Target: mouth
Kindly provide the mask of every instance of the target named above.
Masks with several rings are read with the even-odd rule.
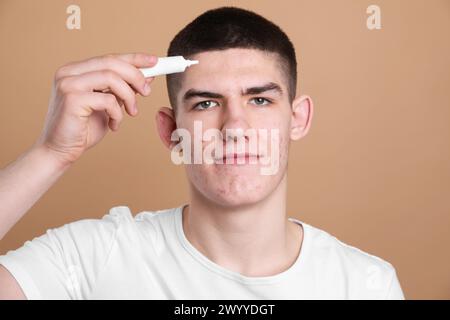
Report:
[[[260,156],[256,154],[246,153],[231,153],[225,155],[224,154],[222,158],[215,158],[215,162],[218,164],[235,164],[239,165],[246,164],[257,164],[260,157]]]

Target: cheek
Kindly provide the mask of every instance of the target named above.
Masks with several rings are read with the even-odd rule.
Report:
[[[280,149],[279,156],[280,162],[280,166],[284,166],[287,162],[288,158],[289,145],[290,141],[289,136],[283,135],[280,138],[280,144],[279,142]]]
[[[280,152],[284,152],[288,147],[290,139],[290,123],[284,119],[277,119],[276,121],[272,121],[265,124],[263,128],[267,128],[268,137],[268,141],[269,145],[275,142],[270,138],[274,135],[277,135],[278,144]]]
[[[202,186],[207,189],[210,188],[210,184],[211,180],[209,179],[207,174],[205,174],[205,169],[202,165],[188,164],[190,165],[185,165],[186,174],[188,175],[189,179],[194,185],[198,186]]]
[[[181,119],[177,123],[177,128],[182,128],[186,130],[190,133],[192,142],[194,139],[196,133],[200,133],[200,139],[202,139],[206,130],[211,129],[217,129],[219,126],[218,120],[211,115],[204,115],[200,116],[194,112],[187,114]]]

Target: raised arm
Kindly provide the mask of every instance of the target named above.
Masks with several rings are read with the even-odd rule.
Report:
[[[131,116],[137,116],[136,94],[147,96],[150,92],[150,83],[154,78],[145,78],[138,68],[155,66],[158,57],[146,54],[136,53],[135,54],[111,55],[96,57],[82,61],[70,63],[61,67],[56,71],[44,127],[42,133],[32,147],[0,171],[0,240],[24,215],[73,163],[87,150],[95,145],[104,137],[108,130],[117,131],[123,118],[123,110]],[[23,293],[15,279],[4,267],[0,265],[0,298],[24,298]]]

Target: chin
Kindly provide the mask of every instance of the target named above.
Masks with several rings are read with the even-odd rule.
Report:
[[[260,174],[258,168],[249,168],[230,166],[216,166],[208,167],[199,166],[187,168],[187,174],[190,181],[191,187],[203,197],[212,202],[220,206],[227,207],[238,207],[255,204],[262,201],[272,193],[278,185],[282,177],[280,175],[266,176]]]
[[[265,198],[270,194],[272,190],[267,188],[268,185],[263,186],[259,185],[249,186],[247,187],[231,188],[225,185],[219,185],[217,189],[211,191],[204,195],[219,205],[226,207],[238,207],[255,204],[261,201]]]

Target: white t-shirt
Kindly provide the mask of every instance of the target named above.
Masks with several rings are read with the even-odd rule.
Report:
[[[15,277],[28,299],[405,299],[394,268],[389,262],[341,242],[330,234],[294,218],[289,219],[303,226],[304,236],[299,256],[290,268],[273,276],[261,277],[248,277],[224,268],[210,260],[194,247],[185,236],[182,224],[182,206],[176,208],[151,212],[143,211],[134,217],[127,206],[113,207],[102,219],[85,219],[66,224],[61,227],[47,230],[46,234],[26,242],[23,246],[0,257],[0,263]]]

